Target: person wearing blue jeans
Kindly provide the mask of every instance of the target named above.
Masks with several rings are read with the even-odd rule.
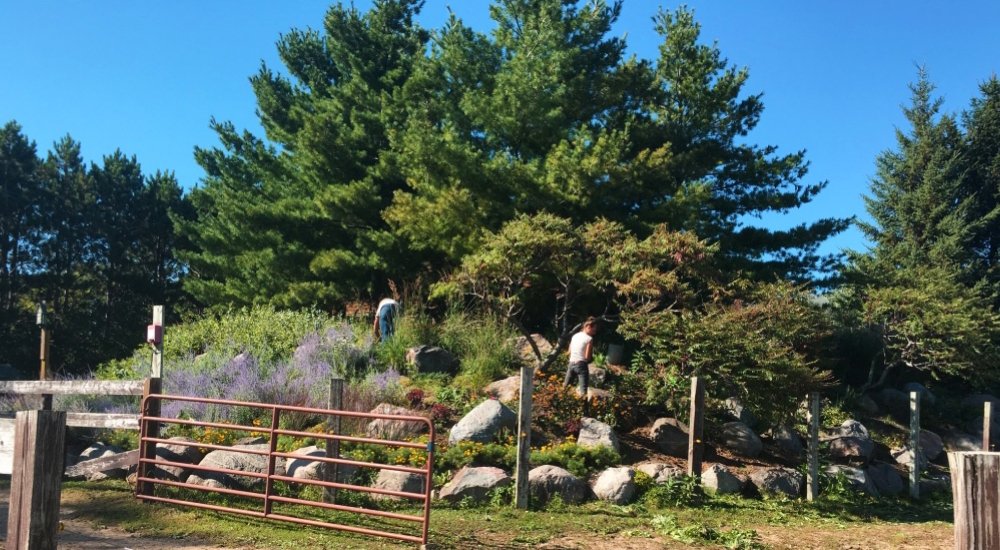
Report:
[[[383,343],[389,339],[394,335],[395,327],[395,322],[398,311],[398,302],[390,298],[386,298],[381,300],[376,309],[373,329],[376,337]]]

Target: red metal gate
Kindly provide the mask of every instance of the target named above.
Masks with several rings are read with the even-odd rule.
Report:
[[[137,498],[149,502],[160,502],[245,515],[396,539],[423,544],[427,544],[433,465],[434,426],[427,418],[378,414],[167,395],[149,395],[143,399],[140,423],[140,454],[136,488]],[[187,464],[159,459],[155,453],[156,443],[175,445],[180,443],[159,437],[161,424],[241,431],[269,436],[269,449],[238,449],[228,446],[205,443],[181,444],[212,450],[224,450],[267,457],[267,473],[259,473]],[[382,419],[426,424],[429,433],[428,443],[422,443],[348,436],[332,433],[318,433],[280,429],[281,413],[291,412],[330,417],[350,417],[368,419]],[[423,493],[393,491],[344,483],[297,478],[275,474],[277,458],[323,462],[328,473],[332,464],[414,473],[424,476]],[[328,447],[331,442],[353,442],[426,450],[426,462],[424,468],[350,460],[337,457],[309,456],[278,452],[277,448],[279,435],[325,439]],[[328,489],[355,491],[419,501],[423,502],[423,515],[415,515],[287,497],[275,493],[275,481],[318,486]],[[250,426],[162,417],[159,412],[161,403],[178,401],[257,409],[271,412],[271,427]],[[273,511],[274,503],[291,504],[418,523],[420,528],[419,536],[285,515]],[[172,466],[200,472],[235,475],[264,480],[263,492],[204,486],[162,479],[155,475],[156,466]],[[248,509],[183,499],[183,495],[156,496],[153,491],[156,485],[248,498],[261,501],[260,509]]]

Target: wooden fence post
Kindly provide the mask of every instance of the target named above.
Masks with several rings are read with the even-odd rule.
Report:
[[[700,479],[703,453],[704,407],[704,383],[699,377],[691,377],[691,401],[689,435],[687,475]]]
[[[55,550],[59,519],[59,510],[64,459],[66,413],[62,411],[21,411],[16,414],[15,439],[15,454],[12,477],[7,534],[7,548],[22,550]]]
[[[534,367],[521,367],[520,393],[518,415],[518,442],[516,464],[515,503],[517,509],[527,509],[529,502],[529,474],[530,452],[531,414],[532,401]]]
[[[952,479],[954,510],[954,550],[1000,550],[1000,453],[974,452],[953,452],[948,454],[949,465]]]
[[[342,378],[335,377],[330,379],[330,391],[328,408],[333,411],[341,411],[343,406],[343,392],[344,382]],[[335,435],[341,435],[341,416],[337,414],[327,416],[327,431]],[[334,463],[325,463],[324,468],[324,481],[331,482],[337,482],[339,471],[339,465]],[[340,440],[326,440],[325,453],[326,458],[340,458]],[[336,500],[336,488],[324,487],[322,501],[329,504],[334,504]]]
[[[807,501],[813,501],[819,496],[819,482],[818,459],[820,412],[820,394],[811,392],[808,396],[808,477],[806,491]]]
[[[161,337],[159,342],[154,343],[151,364],[151,376],[154,378],[162,378],[163,353],[164,349],[163,337]],[[160,305],[153,305],[153,325],[161,327],[161,331],[164,324],[164,306]]]
[[[991,431],[992,401],[984,401],[983,442],[983,452],[991,452]]]
[[[909,474],[910,484],[910,496],[915,499],[919,498],[919,475],[920,469],[919,458],[920,452],[919,448],[920,434],[920,392],[910,392],[910,441],[912,461]]]
[[[161,378],[146,378],[143,395],[143,401],[146,405],[141,413],[143,417],[140,421],[140,437],[159,438],[159,423],[147,421],[145,417],[160,417],[161,404],[159,399],[145,400],[147,396],[162,394]],[[152,478],[155,474],[155,466],[142,462],[141,458],[156,459],[156,442],[151,442],[141,443],[140,460],[137,470],[137,477],[136,490],[138,494],[146,496],[153,496],[154,484],[138,481],[138,478]],[[153,501],[143,500],[148,504]]]

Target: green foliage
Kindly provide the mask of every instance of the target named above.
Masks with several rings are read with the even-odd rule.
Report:
[[[106,445],[118,447],[124,451],[132,450],[138,448],[139,440],[139,434],[136,430],[117,429],[113,430],[99,430],[94,439]]]
[[[620,455],[610,448],[603,445],[596,447],[583,447],[578,445],[570,438],[565,443],[545,445],[537,450],[532,450],[530,456],[531,463],[536,466],[543,465],[553,465],[561,467],[579,477],[585,477],[591,473],[600,470],[619,464],[621,459]]]
[[[517,448],[512,437],[500,443],[495,442],[483,443],[468,441],[462,441],[453,446],[442,446],[435,458],[435,471],[454,471],[468,465],[483,466],[491,466],[509,470],[515,465]]]
[[[703,495],[698,481],[694,476],[671,476],[665,483],[654,484],[644,493],[642,502],[651,508],[658,509],[669,507],[677,507],[697,505],[702,501]]]
[[[654,529],[662,535],[667,536],[686,544],[709,544],[718,545],[731,550],[766,550],[768,547],[760,541],[760,538],[756,531],[733,528],[726,531],[720,531],[708,526],[697,524],[682,526],[674,515],[657,515],[652,518],[651,523]]]

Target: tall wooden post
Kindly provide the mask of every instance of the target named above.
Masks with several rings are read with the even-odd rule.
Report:
[[[146,405],[142,413],[143,417],[160,417],[161,404],[159,399],[146,399],[148,396],[162,394],[161,378],[148,378],[145,382],[143,400]],[[152,421],[148,422],[143,418],[140,433],[140,437],[153,438],[159,438],[159,423]],[[156,455],[156,442],[142,442],[140,446],[140,458],[155,459]],[[155,465],[144,463],[141,459],[137,471],[137,478],[153,478],[155,474]],[[139,495],[153,496],[154,484],[137,481],[136,490]],[[151,503],[152,501],[144,500],[144,502]]]
[[[343,394],[344,380],[340,378],[330,378],[330,391],[328,409],[332,411],[341,411],[343,407]],[[323,470],[324,481],[331,482],[336,482],[339,476],[339,465],[334,463],[325,463]],[[337,414],[327,416],[327,432],[336,435],[341,435],[341,416]],[[325,457],[330,458],[340,458],[340,440],[327,440],[325,447]],[[336,488],[324,487],[322,498],[323,503],[335,504],[336,499]]]
[[[40,359],[40,380],[45,382],[50,376],[49,367],[50,345],[50,329],[44,325],[41,328]],[[53,398],[51,394],[43,394],[43,399],[42,410],[52,410],[52,402]]]
[[[991,448],[992,402],[990,401],[985,401],[984,404],[983,441],[983,451],[990,452]]]
[[[161,337],[160,341],[153,344],[153,351],[151,363],[151,376],[155,378],[162,378],[162,371],[163,355],[164,347],[163,340]],[[155,326],[164,327],[164,307],[161,305],[153,305],[153,315],[152,324]]]
[[[919,446],[920,436],[920,392],[910,392],[910,441],[912,461],[909,474],[910,486],[910,496],[915,499],[919,498],[919,477],[920,467],[919,460],[920,450]]]
[[[12,473],[6,548],[22,550],[55,550],[59,519],[59,508],[64,458],[66,412],[62,411],[22,411],[16,413],[15,428],[15,454]]]
[[[808,396],[808,477],[806,491],[807,501],[813,501],[819,496],[819,482],[818,459],[820,412],[820,394],[811,392]]]
[[[518,415],[518,442],[516,464],[515,499],[515,504],[518,509],[527,509],[529,502],[529,473],[530,451],[531,415],[534,367],[521,367],[520,393]]]
[[[687,475],[700,479],[703,453],[704,407],[704,382],[698,377],[692,377],[691,382],[690,424],[689,435]]]
[[[953,452],[948,454],[949,465],[952,479],[954,510],[955,550],[1000,550],[1000,453],[974,452]]]

